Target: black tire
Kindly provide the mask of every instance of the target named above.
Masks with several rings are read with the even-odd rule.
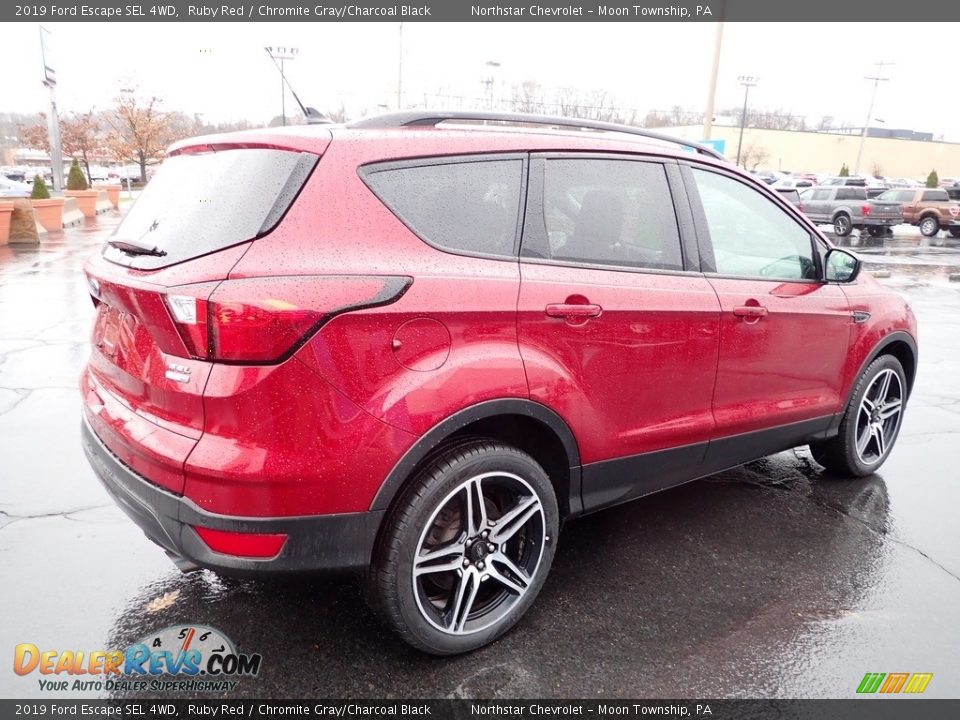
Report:
[[[516,448],[493,440],[472,439],[453,445],[435,457],[409,484],[388,514],[368,576],[367,599],[382,619],[410,645],[434,655],[450,655],[472,651],[494,641],[508,631],[532,605],[546,578],[554,556],[560,520],[556,497],[549,477],[533,458]],[[476,487],[485,487],[484,515],[502,519],[511,509],[496,506],[510,503],[509,488],[496,486],[498,480],[521,489],[525,495],[515,501],[514,510],[535,495],[541,508],[494,553],[486,551],[487,539],[471,541],[465,527],[467,492],[475,503],[471,482],[481,477]],[[413,574],[415,557],[423,561],[422,547],[437,530],[447,536],[424,551],[454,547],[463,554],[442,557],[443,564],[473,563],[469,568],[430,573],[421,580]],[[516,576],[507,565],[493,565],[512,542],[515,567],[524,567],[536,555],[536,564],[529,576]],[[485,575],[482,580],[467,580],[468,576],[476,578],[496,567],[501,574],[506,567],[508,579],[526,582],[523,593],[512,592],[495,578]],[[465,614],[459,614],[457,592],[461,585],[469,599]],[[442,595],[444,583],[450,586],[441,610],[439,596],[428,594],[425,584]],[[495,541],[497,519],[489,526],[489,540]],[[464,618],[463,628],[455,629],[459,616]],[[483,551],[479,558],[470,549]],[[492,596],[481,603],[483,594]],[[442,527],[445,520],[451,527]]]
[[[868,228],[869,235],[873,238],[879,238],[886,234],[885,233],[886,228],[878,226],[872,226]]]
[[[958,228],[952,227],[954,228],[949,228],[949,233],[951,237],[956,238],[960,238],[960,228]]]
[[[829,470],[844,476],[861,477],[875,473],[885,461],[895,444],[902,421],[902,416],[907,397],[907,382],[903,368],[898,359],[891,355],[881,355],[868,366],[857,382],[848,404],[837,435],[830,440],[810,444],[811,453],[816,461]],[[884,451],[875,453],[877,457],[864,460],[857,449],[858,424],[861,419],[861,404],[869,389],[873,391],[874,382],[880,375],[888,370],[893,372],[899,381],[900,395],[900,409],[896,424],[889,437],[884,439]]]
[[[840,213],[833,219],[834,234],[838,237],[845,237],[849,235],[853,229],[850,216],[845,213]]]
[[[930,215],[921,219],[919,225],[921,233],[924,237],[934,237],[939,233],[940,229],[939,220],[934,216]]]

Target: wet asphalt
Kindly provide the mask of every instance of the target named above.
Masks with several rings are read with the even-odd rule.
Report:
[[[960,696],[960,283],[948,279],[960,270],[960,242],[940,239],[941,248],[907,230],[877,247],[856,246],[885,282],[908,296],[920,322],[922,360],[897,447],[879,474],[857,481],[829,476],[803,450],[787,452],[569,524],[561,537],[552,572],[533,610],[502,641],[468,656],[437,660],[410,649],[381,626],[359,599],[359,582],[351,576],[318,576],[266,581],[224,579],[205,571],[183,576],[110,501],[86,463],[79,442],[80,398],[75,384],[85,358],[92,309],[80,268],[118,219],[116,212],[47,239],[39,246],[0,247],[0,560],[4,589],[0,602],[0,697],[42,697],[35,674],[20,678],[9,669],[15,643],[31,642],[44,649],[115,649],[170,625],[205,624],[222,630],[240,650],[264,655],[259,677],[243,679],[230,697],[401,698],[508,698],[851,697],[865,672],[933,672],[926,697]]]

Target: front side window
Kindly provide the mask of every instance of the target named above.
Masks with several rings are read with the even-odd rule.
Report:
[[[550,258],[566,261],[680,271],[683,266],[678,227],[665,170],[661,164],[626,160],[584,159],[551,159],[546,162],[544,182],[544,221],[548,236]]]
[[[796,280],[816,279],[817,275],[810,234],[783,210],[757,191],[738,181],[717,173],[694,169],[693,173],[702,204],[714,250],[717,274],[739,277]]]
[[[513,257],[523,178],[523,164],[520,158],[401,166],[379,169],[374,166],[363,173],[363,179],[383,203],[421,239],[442,249],[460,253]]]
[[[831,190],[827,189],[818,189],[815,190],[811,199],[815,201],[829,200],[831,196]]]

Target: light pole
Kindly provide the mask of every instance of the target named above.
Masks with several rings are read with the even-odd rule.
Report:
[[[707,105],[704,118],[704,132],[703,136],[705,140],[711,139],[717,80],[720,59],[721,55],[722,39],[724,28],[724,23],[722,20],[717,23],[714,46],[713,61],[708,93]]]
[[[285,102],[286,84],[286,80],[284,72],[284,60],[294,60],[299,52],[298,48],[292,47],[277,47],[267,46],[265,49],[275,63],[279,60],[278,68],[281,76],[281,96],[282,118],[282,125],[286,126]]]
[[[403,23],[400,21],[398,39],[399,39],[398,58],[397,96],[397,110],[403,110]]]
[[[40,26],[41,51],[44,69],[44,79],[43,84],[48,88],[50,97],[50,113],[48,119],[48,137],[50,148],[52,180],[55,194],[59,194],[64,190],[63,167],[58,112],[55,93],[56,81],[56,72],[51,54],[50,31],[44,27]]]
[[[888,81],[890,79],[880,76],[884,66],[890,66],[894,64],[881,61],[873,64],[878,68],[877,75],[865,77],[865,79],[874,81],[872,93],[867,115],[861,134],[857,157],[853,173],[855,176],[859,174],[859,169],[862,158],[865,142],[872,114],[878,87],[880,82]]]
[[[743,109],[741,117],[739,138],[738,143],[736,160],[736,164],[740,165],[743,135],[746,122],[746,117],[748,102],[749,90],[757,84],[759,78],[752,76],[739,76],[738,80],[745,90]]]
[[[490,76],[482,82],[487,86],[487,100],[488,110],[493,110],[494,102],[494,90],[495,78],[494,74],[501,66],[501,62],[489,60],[485,64],[486,67],[490,69]]]

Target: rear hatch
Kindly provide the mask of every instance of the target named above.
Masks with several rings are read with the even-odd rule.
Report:
[[[877,199],[873,199],[868,201],[870,208],[869,216],[878,219],[902,219],[901,204],[895,201],[888,201]]]
[[[81,381],[88,421],[106,446],[125,463],[156,484],[179,494],[183,489],[183,464],[204,429],[203,391],[213,363],[197,347],[195,333],[203,330],[203,317],[184,323],[185,298],[202,303],[221,284],[252,242],[271,232],[292,204],[320,157],[316,154],[268,147],[206,146],[169,156],[98,255],[90,260],[85,269],[96,310],[89,366]]]

